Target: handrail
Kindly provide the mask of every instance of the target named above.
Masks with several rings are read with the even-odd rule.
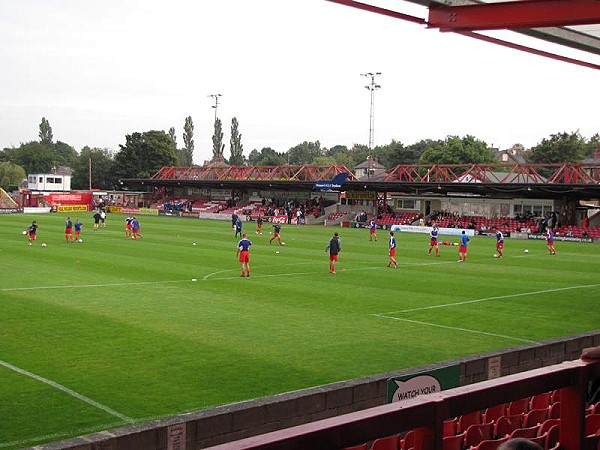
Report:
[[[401,402],[393,403],[305,424],[211,447],[205,450],[299,450],[304,449],[321,450],[336,450],[415,428],[415,448],[423,450],[441,449],[443,445],[443,421],[449,418],[544,392],[561,389],[561,423],[559,440],[563,450],[577,450],[585,448],[584,418],[588,381],[600,378],[600,360],[576,360],[465,386]]]

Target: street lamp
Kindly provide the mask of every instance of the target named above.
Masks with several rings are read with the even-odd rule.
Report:
[[[211,94],[207,96],[210,97],[214,98],[216,104],[211,107],[215,110],[215,123],[217,119],[217,113],[219,102],[219,98],[223,95],[219,94]]]
[[[370,91],[370,118],[369,141],[369,149],[373,149],[374,139],[374,94],[375,90],[381,89],[381,85],[377,84],[374,77],[381,75],[381,72],[370,72],[368,73],[362,73],[361,76],[370,77],[370,83],[364,87]]]

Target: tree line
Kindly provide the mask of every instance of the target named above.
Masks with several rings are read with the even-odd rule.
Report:
[[[91,182],[92,187],[102,189],[120,189],[120,180],[126,178],[148,178],[164,166],[177,165],[187,167],[193,165],[194,140],[194,127],[192,119],[189,115],[185,120],[183,128],[183,145],[178,148],[175,128],[171,127],[168,132],[155,130],[134,133],[125,136],[125,141],[116,152],[103,148],[84,146],[79,153],[70,145],[61,141],[55,141],[49,121],[43,117],[39,126],[39,140],[24,143],[17,147],[5,148],[0,151],[0,186],[6,190],[12,190],[31,173],[46,173],[60,166],[66,166],[72,169],[72,189],[87,189],[90,184],[90,165],[92,177]],[[283,152],[278,152],[270,147],[254,149],[245,158],[238,119],[234,117],[231,122],[230,135],[229,158],[225,158],[223,125],[219,118],[215,119],[212,140],[213,160],[235,165],[344,165],[351,171],[359,164],[370,158],[389,169],[399,164],[438,164],[489,163],[497,161],[495,151],[484,142],[473,136],[449,136],[441,140],[424,139],[411,145],[405,145],[399,141],[393,140],[388,144],[370,148],[366,145],[356,144],[349,148],[343,145],[337,145],[330,148],[322,147],[319,141],[301,143]],[[586,139],[578,131],[553,134],[529,150],[518,144],[511,147],[531,163],[550,163],[577,162],[591,156],[595,150],[600,150],[600,133]]]

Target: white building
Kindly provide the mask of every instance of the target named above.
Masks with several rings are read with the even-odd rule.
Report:
[[[61,171],[57,170],[56,173],[48,174],[29,174],[27,178],[27,188],[29,191],[48,192],[69,192],[71,189],[71,174],[66,171]]]

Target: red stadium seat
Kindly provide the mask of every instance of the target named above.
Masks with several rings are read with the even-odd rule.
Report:
[[[546,421],[542,423],[538,431],[538,435],[540,435],[545,433],[551,429],[549,428],[551,428],[556,425],[560,425],[560,419],[547,419]]]
[[[537,409],[544,409],[549,407],[551,403],[551,393],[549,392],[533,395],[530,400],[529,408],[530,410]]]
[[[457,434],[457,419],[452,419],[444,421],[443,430],[443,436],[453,436]]]
[[[507,414],[510,415],[523,414],[529,411],[529,398],[522,399],[510,402],[507,410]]]
[[[548,413],[549,411],[547,407],[542,409],[534,409],[526,413],[523,417],[523,427],[531,427],[543,423],[548,417]]]
[[[347,447],[341,450],[368,450],[368,444],[366,443],[358,445],[357,446]]]
[[[497,450],[498,447],[503,443],[508,440],[508,436],[503,438],[494,440],[487,440],[480,442],[475,448],[474,446],[474,450]]]
[[[474,411],[474,412],[463,415],[458,418],[458,424],[457,431],[462,433],[468,429],[472,425],[477,425],[481,423],[481,415],[480,411]]]
[[[399,446],[400,439],[400,435],[394,435],[390,436],[381,438],[375,440],[372,445],[371,450],[398,450]]]
[[[522,437],[523,438],[529,439],[537,437],[537,433],[540,427],[538,424],[537,426],[522,428],[515,429],[510,435],[510,438]]]
[[[509,435],[515,430],[521,427],[522,415],[518,414],[518,415],[500,417],[494,425],[494,435],[499,438]]]
[[[585,436],[592,436],[600,434],[600,414],[590,414],[585,417]]]
[[[561,425],[555,424],[547,431],[544,449],[549,450],[554,449],[559,442],[560,426]]]
[[[411,430],[406,433],[402,439],[400,439],[399,446],[400,449],[407,450],[412,447],[414,447],[414,440],[415,434],[414,430]]]
[[[501,404],[488,408],[483,414],[482,419],[482,423],[493,423],[497,421],[500,417],[505,415],[506,411],[506,404]]]
[[[550,406],[548,414],[548,418],[551,419],[556,419],[560,418],[560,411],[561,405],[560,401],[557,401]]]
[[[464,434],[459,434],[452,436],[445,436],[443,439],[443,450],[462,450],[463,448]]]
[[[489,423],[490,424],[476,424],[472,425],[466,430],[465,435],[464,446],[467,447],[475,446],[482,441],[487,440],[491,440],[493,436],[493,424]]]

